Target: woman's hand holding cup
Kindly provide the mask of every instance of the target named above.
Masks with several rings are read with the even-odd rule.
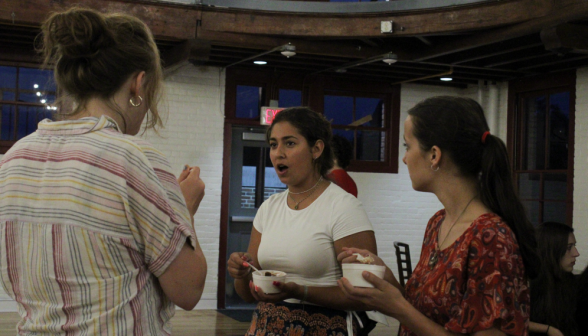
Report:
[[[265,294],[261,288],[257,286],[256,287],[252,280],[249,285],[252,294],[254,298],[258,301],[273,303],[279,302],[288,299],[293,298],[302,297],[304,292],[304,287],[297,284],[293,282],[282,283],[277,281],[272,284],[280,289],[280,293],[270,294]]]

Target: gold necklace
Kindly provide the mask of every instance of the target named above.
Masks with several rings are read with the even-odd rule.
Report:
[[[294,208],[295,210],[299,210],[298,209],[299,204],[311,196],[314,192],[319,184],[322,180],[322,175],[315,185],[311,188],[303,192],[299,193],[292,193],[289,191],[288,190],[288,195],[292,200],[295,203]],[[293,198],[292,194],[301,194],[308,191],[312,191],[308,195],[299,201],[297,201]]]
[[[315,184],[315,185],[307,190],[301,192],[297,192],[295,193],[290,191],[288,187],[289,194],[296,195],[303,194],[309,191],[314,189],[323,179],[323,178],[321,175],[319,179]]]
[[[429,261],[428,265],[432,270],[434,268],[438,261],[438,255],[440,252],[440,247],[445,241],[448,237],[451,231],[455,225],[461,217],[465,212],[471,203],[478,195],[477,194],[469,201],[464,209],[457,218],[452,224],[447,234],[441,243],[438,243],[435,250],[431,255]],[[437,243],[439,240],[437,236],[437,238]],[[440,226],[439,228],[439,233],[440,231]]]

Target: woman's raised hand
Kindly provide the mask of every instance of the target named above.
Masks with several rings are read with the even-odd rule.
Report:
[[[200,168],[196,166],[191,167],[186,165],[178,178],[178,182],[180,186],[182,192],[188,209],[192,217],[194,216],[204,196],[205,192],[205,186],[204,182],[200,178]]]
[[[227,264],[227,268],[230,275],[235,279],[242,279],[247,277],[250,272],[250,267],[246,264],[252,262],[252,258],[247,253],[241,252],[235,252],[231,254]]]

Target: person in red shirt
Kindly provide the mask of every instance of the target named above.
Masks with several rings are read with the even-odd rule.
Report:
[[[356,184],[346,171],[352,157],[353,152],[353,148],[350,142],[344,137],[335,133],[332,137],[331,143],[333,150],[333,167],[328,172],[326,176],[331,182],[333,182],[346,191],[356,197],[358,196],[358,192]]]
[[[354,288],[347,279],[342,278],[337,282],[349,298],[360,301],[370,308],[395,318],[401,322],[401,336],[455,335],[466,334],[478,336],[497,335],[528,335],[530,304],[529,280],[538,277],[541,262],[536,250],[537,244],[533,228],[515,191],[505,145],[499,138],[491,135],[481,106],[471,98],[447,97],[430,97],[409,110],[404,126],[404,136],[406,151],[403,161],[407,166],[413,188],[418,191],[434,193],[444,207],[430,219],[426,229],[420,259],[405,287],[401,289],[388,267],[383,280],[368,272],[362,274],[376,288]],[[366,250],[350,248],[338,255],[340,262],[357,262],[354,253],[373,256],[376,264],[384,265],[381,259]]]

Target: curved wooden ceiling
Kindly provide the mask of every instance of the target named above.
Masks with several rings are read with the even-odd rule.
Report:
[[[259,57],[269,63],[265,66],[280,71],[293,71],[306,74],[328,73],[350,79],[379,80],[394,83],[408,81],[441,85],[465,86],[480,81],[502,81],[537,74],[588,66],[588,2],[584,0],[457,0],[436,1],[439,7],[435,9],[394,10],[365,13],[306,13],[278,12],[245,8],[224,8],[208,6],[202,3],[236,3],[231,0],[202,0],[193,5],[156,1],[104,0],[28,0],[0,0],[0,45],[26,47],[47,13],[76,3],[101,10],[124,12],[138,16],[150,26],[154,33],[166,64],[172,68],[189,61],[197,65],[226,66],[290,43],[296,46],[297,56],[286,58],[276,51]],[[389,52],[398,54],[398,62],[391,66],[381,62],[381,56]],[[434,75],[451,70],[454,81],[448,84],[440,82]],[[0,58],[7,60],[20,57],[16,47],[1,52]],[[383,21],[392,23],[392,32],[383,33],[380,28]],[[240,67],[256,67],[250,60],[233,66]],[[440,6],[456,2],[463,1],[462,5]],[[334,71],[345,67],[345,73]],[[300,6],[310,5],[308,2],[300,2]],[[272,1],[264,0],[256,3],[267,3]],[[362,3],[373,6],[377,3]]]

